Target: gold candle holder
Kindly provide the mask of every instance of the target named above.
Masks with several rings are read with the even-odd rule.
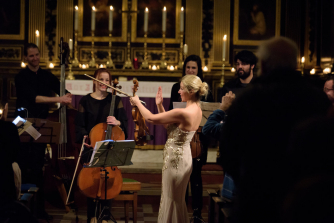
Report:
[[[113,63],[111,54],[112,44],[112,33],[110,30],[109,35],[109,57],[107,62],[106,63],[106,67],[115,69],[114,63]]]
[[[78,52],[77,47],[77,39],[78,31],[75,31],[75,35],[74,46],[74,60],[72,62],[72,66],[75,67],[79,67],[79,62],[77,56]]]
[[[225,58],[223,58],[222,63],[222,68],[221,79],[221,83],[220,84],[222,88],[224,84],[224,74],[225,62]]]
[[[66,78],[68,80],[75,80],[74,73],[72,72],[73,60],[72,50],[70,50],[70,55],[69,62],[68,67],[69,65],[69,70],[68,74]]]
[[[162,37],[163,37],[162,50],[162,59],[160,65],[160,69],[163,70],[167,69],[167,64],[165,60],[165,54],[166,56],[165,47],[165,32],[163,32]]]
[[[183,69],[183,62],[184,64],[183,60],[184,62],[183,55],[183,34],[185,33],[181,32],[180,35],[180,49],[179,58],[178,69],[181,70]]]
[[[123,69],[134,69],[133,66],[133,65],[130,58],[130,34],[128,31],[127,38],[127,59],[124,64]]]
[[[89,67],[90,67],[94,68],[95,66],[95,62],[94,47],[94,30],[91,31],[92,37],[92,43],[91,56],[91,60],[89,62]]]
[[[147,32],[145,32],[144,37],[145,41],[144,39],[144,60],[141,65],[140,69],[149,69],[149,66],[147,58]]]

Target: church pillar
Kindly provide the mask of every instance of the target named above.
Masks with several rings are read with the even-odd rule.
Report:
[[[185,16],[186,14],[185,36],[185,42],[188,46],[188,51],[187,55],[195,54],[200,56],[201,54],[202,32],[202,0],[186,0],[186,9]]]
[[[214,16],[213,20],[214,25],[213,34],[213,57],[214,55],[212,66],[211,66],[213,70],[222,68],[222,57],[223,39],[223,35],[227,35],[226,49],[225,60],[225,66],[230,66],[230,45],[231,41],[230,34],[230,27],[231,5],[230,0],[214,0]]]
[[[55,42],[56,40],[55,49],[55,57],[53,58],[57,58],[58,63],[59,62],[59,58],[58,57],[60,53],[59,42],[60,44],[60,38],[63,37],[63,41],[68,43],[70,38],[71,39],[73,40],[73,44],[74,46],[73,33],[73,21],[74,5],[73,0],[69,0],[65,1],[58,1],[57,4],[57,22],[56,37]]]
[[[43,62],[45,57],[46,56],[44,52],[45,48],[45,0],[35,0],[33,1],[29,1],[29,21],[28,38],[28,42],[31,43],[36,43],[36,30],[38,30],[40,35],[39,40],[39,46],[41,62]]]

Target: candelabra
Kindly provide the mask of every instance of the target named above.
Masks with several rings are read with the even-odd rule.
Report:
[[[163,70],[167,69],[167,64],[165,60],[165,54],[166,56],[165,47],[165,32],[163,32],[162,37],[163,37],[162,50],[162,57],[160,67],[161,70]]]
[[[112,59],[112,55],[111,51],[112,47],[112,33],[113,32],[109,31],[109,57],[107,63],[106,61],[106,65],[108,68],[112,68],[115,69],[114,63],[113,63]]]
[[[128,31],[127,38],[127,59],[124,64],[123,69],[133,69],[133,65],[130,58],[130,34]]]
[[[68,80],[75,80],[74,73],[72,71],[73,61],[74,61],[73,59],[72,50],[70,50],[70,59],[69,63],[68,67],[69,65],[69,69],[68,76],[65,78]]]
[[[144,60],[141,65],[140,69],[148,69],[149,67],[147,57],[147,32],[145,32],[144,37]]]
[[[91,60],[89,62],[89,66],[93,68],[95,67],[95,62],[94,47],[94,30],[91,31],[92,37],[92,43],[91,56]]]
[[[223,58],[222,63],[222,68],[221,81],[220,85],[221,83],[221,88],[224,84],[224,74],[225,62],[225,58]]]
[[[182,71],[183,67],[183,32],[181,32],[180,35],[180,49],[179,58],[178,69],[181,69]]]
[[[79,66],[79,62],[77,56],[78,51],[77,50],[77,39],[78,31],[75,31],[75,35],[74,46],[74,60],[72,61],[72,65],[73,67],[77,67]]]

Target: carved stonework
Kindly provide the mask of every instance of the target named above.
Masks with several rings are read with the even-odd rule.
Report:
[[[22,57],[21,54],[22,47],[11,47],[13,46],[8,47],[4,46],[0,46],[0,61],[12,61],[10,60],[20,61]]]
[[[209,51],[210,52],[212,47],[213,33],[213,0],[203,0],[203,14],[202,33],[202,48],[204,55],[204,65],[208,65],[208,60],[210,57]]]

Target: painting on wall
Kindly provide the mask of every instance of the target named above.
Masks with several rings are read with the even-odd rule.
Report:
[[[9,1],[1,1],[0,8],[0,39],[8,39],[23,40],[24,38],[24,25],[25,9],[24,11],[25,4],[25,0],[13,0]]]
[[[234,30],[233,41],[235,45],[258,45],[262,41],[270,38],[276,36],[280,36],[280,14],[281,0],[235,0],[234,11]]]

